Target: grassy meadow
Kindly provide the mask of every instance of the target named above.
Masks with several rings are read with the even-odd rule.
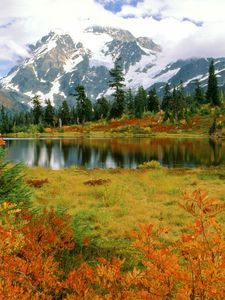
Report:
[[[199,188],[207,192],[210,196],[218,198],[225,201],[225,172],[224,168],[174,169],[161,168],[155,169],[139,169],[135,170],[121,169],[96,169],[90,170],[73,167],[67,169],[53,170],[38,167],[38,168],[26,168],[26,178],[34,182],[32,189],[34,206],[39,208],[52,207],[60,209],[66,209],[73,217],[74,226],[78,241],[88,238],[95,243],[98,253],[102,255],[122,255],[126,257],[130,257],[130,233],[133,229],[137,229],[139,224],[148,223],[154,224],[157,227],[164,226],[169,227],[170,231],[164,238],[169,241],[175,241],[180,234],[185,232],[185,225],[191,222],[191,217],[178,205],[182,200],[182,196],[185,191],[193,191]],[[43,180],[43,186],[35,187],[35,180]],[[225,226],[225,216],[222,216],[222,220]],[[132,258],[132,262],[136,261]]]

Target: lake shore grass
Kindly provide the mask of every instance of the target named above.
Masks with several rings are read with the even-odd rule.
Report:
[[[96,132],[81,133],[67,132],[64,133],[60,132],[55,132],[50,134],[48,133],[38,133],[40,132],[32,133],[24,132],[5,134],[4,137],[7,138],[45,138],[43,139],[50,138],[128,138],[137,137],[152,138],[156,137],[161,138],[167,138],[165,137],[172,138],[209,138],[209,135],[207,134],[191,132],[185,132],[181,131],[172,133],[167,133],[165,132],[161,133],[137,134],[123,133],[119,133],[103,132],[100,131]]]

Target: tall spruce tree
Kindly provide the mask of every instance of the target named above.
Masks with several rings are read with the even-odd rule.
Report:
[[[109,113],[109,109],[110,109],[109,103],[105,97],[102,97],[98,99],[97,100],[94,107],[95,117],[95,119],[99,120],[100,119],[107,118]]]
[[[207,102],[211,103],[213,105],[218,106],[221,104],[220,102],[218,86],[217,79],[215,73],[214,61],[212,60],[209,66],[208,84],[206,95]]]
[[[54,118],[55,114],[54,107],[52,105],[50,100],[48,99],[49,100],[45,100],[45,104],[46,104],[44,112],[44,119],[45,123],[49,126],[53,126],[54,124]]]
[[[195,85],[194,100],[197,103],[195,104],[200,104],[200,105],[204,103],[205,101],[203,90],[201,89],[200,84],[198,80],[196,80]]]
[[[121,58],[120,58],[118,59],[117,59],[114,65],[114,68],[109,71],[110,77],[111,75],[111,79],[109,82],[109,86],[114,89],[114,91],[113,95],[114,99],[111,110],[110,115],[112,117],[119,117],[123,114],[125,107],[125,94],[123,89],[125,78],[124,80],[123,70],[121,66]]]
[[[170,86],[167,82],[164,88],[163,95],[163,97],[161,107],[165,114],[164,115],[164,120],[166,120],[171,117],[171,113],[173,109],[172,102],[172,98],[173,100],[172,94],[170,90]]]
[[[66,100],[64,100],[59,110],[59,116],[62,122],[62,125],[68,125],[70,121],[70,109],[68,104]]]
[[[186,107],[186,100],[183,85],[182,81],[177,88],[174,87],[173,91],[172,108],[173,112],[173,116],[175,119],[177,121],[183,118],[184,118],[184,114]]]
[[[138,89],[137,93],[136,93],[134,102],[135,104],[135,116],[138,118],[142,118],[143,114],[147,109],[147,94],[143,86],[140,86]]]
[[[42,123],[43,117],[43,110],[41,104],[40,97],[38,96],[34,96],[32,99],[32,103],[33,107],[32,110],[33,120],[34,124],[38,124]]]
[[[156,113],[159,112],[160,107],[159,98],[158,96],[155,88],[154,88],[150,90],[148,94],[148,104],[147,109],[148,111]]]
[[[129,89],[126,94],[125,99],[126,97],[126,102],[125,100],[126,104],[125,113],[129,115],[130,116],[134,116],[135,112],[135,108],[134,97],[132,92],[131,89]]]
[[[167,82],[164,88],[163,94],[163,98],[161,107],[164,112],[168,112],[172,110],[172,106],[171,104],[172,98],[172,94],[170,90],[170,86]]]
[[[76,103],[76,107],[77,123],[83,123],[92,119],[92,105],[91,101],[87,98],[85,91],[85,89],[83,85],[78,85],[75,89]]]
[[[11,118],[10,118],[8,113],[3,105],[2,106],[0,112],[0,133],[10,133],[12,129],[13,125]]]

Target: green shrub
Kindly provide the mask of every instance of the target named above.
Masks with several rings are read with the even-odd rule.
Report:
[[[37,128],[38,132],[40,133],[44,133],[44,128],[43,124],[39,124]]]
[[[31,197],[30,191],[26,184],[24,182],[23,177],[21,173],[23,169],[23,165],[21,163],[11,166],[9,162],[5,162],[5,154],[4,150],[0,149],[0,203],[9,202],[16,204],[17,206],[21,208],[28,207],[30,206],[30,195]]]
[[[141,169],[157,169],[161,168],[161,166],[160,162],[153,160],[152,160],[148,162],[144,162],[144,163],[139,165],[138,168]]]

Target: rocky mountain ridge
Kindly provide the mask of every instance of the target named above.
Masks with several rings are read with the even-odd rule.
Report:
[[[185,88],[189,91],[193,90],[195,80],[198,79],[204,88],[207,83],[208,67],[210,58],[182,60],[166,65],[162,64],[160,59],[164,50],[148,37],[134,37],[129,31],[116,28],[108,27],[93,26],[86,29],[83,34],[81,40],[73,40],[71,35],[52,32],[42,38],[34,45],[29,46],[30,51],[30,56],[24,60],[21,64],[13,68],[6,77],[0,79],[1,93],[11,101],[25,104],[29,104],[33,95],[40,95],[41,99],[51,99],[54,104],[59,105],[65,98],[70,101],[74,101],[73,95],[75,87],[79,84],[84,85],[88,95],[93,101],[103,95],[109,96],[112,92],[108,87],[109,75],[109,71],[113,66],[116,59],[121,56],[121,63],[124,70],[125,80],[126,86],[134,90],[142,85],[145,89],[154,86],[161,92],[166,81],[176,86],[182,80]],[[215,59],[215,64],[219,85],[224,86],[225,82],[225,58]]]

